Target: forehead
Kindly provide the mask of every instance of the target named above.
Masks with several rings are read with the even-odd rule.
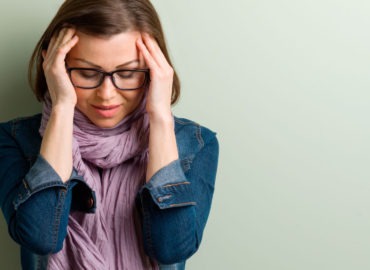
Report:
[[[72,61],[77,58],[86,60],[102,67],[111,68],[126,62],[138,59],[138,50],[136,46],[136,40],[140,38],[140,33],[135,31],[130,31],[107,37],[105,36],[95,36],[86,34],[81,32],[76,32],[79,39],[78,43],[71,50],[68,54],[68,58]]]

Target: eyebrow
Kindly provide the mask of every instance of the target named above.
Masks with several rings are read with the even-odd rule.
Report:
[[[81,58],[73,58],[73,60],[77,61],[82,62],[96,68],[101,69],[102,69],[102,67],[91,62]],[[120,65],[116,66],[116,68],[122,68],[127,66],[133,63],[139,63],[139,60],[137,59],[133,60],[132,60]]]

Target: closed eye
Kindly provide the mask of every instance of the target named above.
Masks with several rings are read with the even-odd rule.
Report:
[[[82,78],[87,79],[95,79],[100,78],[101,74],[97,71],[95,70],[91,70],[86,69],[82,70],[75,70],[76,74],[77,75]]]
[[[133,71],[129,71],[125,70],[127,71],[120,71],[116,72],[117,76],[121,79],[129,79],[134,78],[137,72]]]

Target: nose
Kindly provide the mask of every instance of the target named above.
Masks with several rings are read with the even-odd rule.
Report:
[[[104,100],[109,100],[113,98],[117,94],[117,90],[112,81],[112,78],[109,76],[105,76],[105,77],[102,83],[98,88],[96,94],[97,92],[97,96]]]

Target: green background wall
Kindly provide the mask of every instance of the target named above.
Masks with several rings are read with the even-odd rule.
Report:
[[[226,269],[279,270],[329,270],[370,269],[370,170],[370,130],[369,125],[370,101],[370,2],[363,0],[344,1],[340,0],[232,0],[228,1],[208,0],[157,0],[153,2],[161,16],[174,62],[182,80],[183,88],[182,101],[173,109],[177,115],[193,119],[217,131],[221,147],[219,171],[213,206],[200,251],[187,262],[189,270]],[[41,106],[34,100],[26,82],[27,62],[34,45],[62,0],[44,0],[22,1],[18,0],[0,4],[0,121],[37,112]],[[8,237],[4,220],[0,217],[0,269],[19,269],[17,246]]]

